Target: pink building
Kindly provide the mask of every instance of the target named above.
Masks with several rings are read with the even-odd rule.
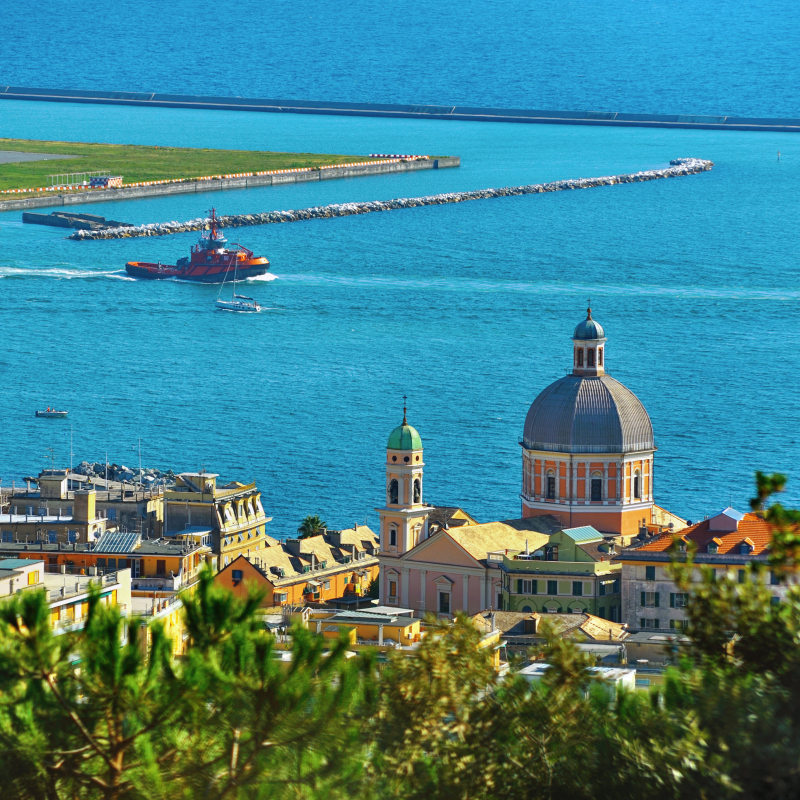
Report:
[[[489,609],[500,608],[500,564],[505,550],[538,549],[548,541],[548,535],[560,529],[558,521],[549,515],[510,521],[463,525],[430,533],[428,518],[434,508],[423,503],[422,493],[424,464],[421,439],[417,431],[406,422],[405,410],[403,421],[389,436],[386,461],[386,506],[376,509],[380,516],[380,600],[382,604],[412,609],[418,617],[430,613],[446,617],[462,611],[471,615]]]

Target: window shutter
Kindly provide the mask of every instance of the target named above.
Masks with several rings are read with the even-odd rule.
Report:
[[[646,604],[646,594],[645,592],[641,592],[641,605],[643,608]]]
[[[522,586],[522,580],[518,578],[517,583],[517,593],[521,595],[523,591]]]
[[[532,584],[532,594],[538,594],[538,581],[533,579]]]
[[[656,592],[655,594],[654,592],[655,598],[655,607],[659,607],[659,605],[660,593]]]
[[[675,595],[674,593],[670,593],[670,607],[673,608],[675,607]]]

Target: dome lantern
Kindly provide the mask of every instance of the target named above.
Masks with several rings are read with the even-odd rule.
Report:
[[[587,317],[576,326],[572,337],[574,345],[573,352],[573,374],[583,376],[601,376],[605,374],[605,359],[604,354],[606,339],[602,326],[592,318],[590,306],[587,310]]]

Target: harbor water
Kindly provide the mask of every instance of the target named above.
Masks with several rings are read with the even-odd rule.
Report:
[[[273,276],[248,282],[244,291],[267,310],[257,315],[214,312],[215,286],[129,280],[123,269],[127,260],[174,262],[187,254],[198,234],[92,242],[66,241],[69,231],[21,224],[21,212],[0,213],[1,416],[4,430],[0,475],[4,487],[47,466],[52,447],[57,467],[70,463],[70,431],[75,458],[138,465],[138,440],[145,466],[218,472],[226,479],[255,480],[263,490],[272,535],[291,535],[304,515],[319,512],[331,527],[376,520],[373,509],[384,501],[383,448],[408,396],[409,420],[420,432],[425,448],[427,502],[462,506],[480,520],[512,518],[520,514],[521,455],[518,443],[526,411],[538,392],[571,367],[571,332],[590,304],[608,336],[607,369],[642,398],[656,432],[656,501],[693,521],[729,504],[745,509],[755,468],[788,472],[787,501],[800,502],[797,440],[800,416],[794,377],[797,356],[800,139],[792,134],[593,128],[215,112],[2,101],[0,137],[343,153],[400,152],[460,155],[459,169],[83,206],[78,210],[136,223],[194,219],[213,205],[220,213],[237,214],[497,187],[661,168],[678,156],[711,159],[712,172],[647,183],[489,200],[231,231],[232,239],[271,259]],[[34,419],[34,410],[49,406],[70,409],[68,420]]]

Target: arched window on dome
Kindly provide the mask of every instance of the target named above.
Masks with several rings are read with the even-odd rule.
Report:
[[[641,476],[639,471],[637,470],[634,475],[633,486],[633,491],[634,499],[639,500],[641,499]]]
[[[583,367],[584,359],[583,353],[583,349],[581,348],[577,348],[577,366],[579,367]]]
[[[602,501],[602,473],[598,471],[592,473],[591,482],[591,501],[595,502]]]
[[[592,348],[587,348],[587,367],[594,367],[595,363],[595,350]]]
[[[556,479],[554,470],[547,470],[546,481],[546,499],[556,499]]]
[[[418,478],[414,480],[413,491],[413,501],[415,504],[421,502],[421,483]]]
[[[399,485],[397,479],[391,479],[389,486],[389,504],[398,504],[399,490]]]

